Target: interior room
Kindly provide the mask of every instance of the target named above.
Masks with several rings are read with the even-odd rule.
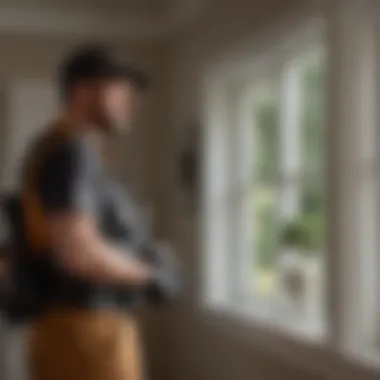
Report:
[[[379,237],[380,196],[378,174],[380,136],[378,130],[380,91],[380,3],[372,0],[91,0],[0,0],[0,175],[3,191],[17,189],[19,164],[28,143],[61,108],[56,79],[59,62],[76,46],[100,43],[112,48],[121,59],[145,70],[151,82],[134,130],[111,140],[109,152],[113,175],[138,198],[145,210],[150,229],[156,238],[170,243],[183,267],[185,290],[179,300],[169,307],[142,310],[138,318],[142,332],[147,380],[368,380],[378,378],[380,369]],[[29,377],[25,365],[25,326],[14,326],[3,320],[0,329],[0,359],[3,380],[25,380]]]

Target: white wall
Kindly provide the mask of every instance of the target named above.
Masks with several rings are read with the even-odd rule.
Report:
[[[6,189],[12,189],[17,188],[19,181],[20,164],[28,145],[28,141],[41,132],[46,126],[48,121],[55,117],[59,109],[59,103],[56,85],[50,81],[41,79],[37,80],[22,79],[14,81],[7,86],[5,96],[5,105],[6,109],[5,122],[7,129],[7,140],[4,151],[4,162],[2,174],[2,187]]]

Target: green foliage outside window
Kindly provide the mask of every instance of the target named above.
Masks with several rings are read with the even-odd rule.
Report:
[[[311,182],[306,175],[301,192],[302,196],[299,215],[293,220],[288,221],[285,225],[279,226],[276,217],[277,188],[276,181],[276,173],[278,165],[278,147],[279,107],[274,97],[267,97],[256,106],[255,113],[256,127],[255,142],[255,189],[253,194],[254,214],[255,221],[254,228],[255,263],[261,268],[269,268],[274,265],[278,250],[278,243],[286,247],[298,248],[305,254],[311,255],[320,254],[323,246],[324,228],[324,196],[322,178],[320,180],[314,176]],[[301,72],[302,78],[303,103],[302,114],[302,167],[305,173],[313,175],[323,165],[323,139],[324,111],[323,107],[324,93],[324,71],[322,61],[313,59],[306,63]]]

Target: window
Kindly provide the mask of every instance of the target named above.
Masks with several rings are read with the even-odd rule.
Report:
[[[214,181],[209,188],[213,194],[207,203],[209,219],[208,227],[214,230],[214,239],[207,239],[212,245],[207,251],[217,250],[218,255],[209,262],[208,266],[222,265],[214,285],[225,305],[233,303],[235,309],[243,308],[257,317],[269,318],[275,323],[290,323],[295,327],[306,326],[309,332],[322,333],[324,310],[323,293],[325,221],[325,119],[325,59],[323,47],[317,40],[296,51],[282,52],[280,61],[277,54],[270,54],[262,59],[264,69],[258,70],[251,80],[242,86],[225,86],[225,104],[221,108],[218,122],[214,123],[217,133],[211,137],[214,148],[219,141],[219,149],[214,149],[215,161],[207,180],[213,177]],[[222,97],[223,91],[219,88],[216,92]],[[281,316],[281,321],[276,320],[275,316]]]
[[[266,79],[254,83],[246,96],[250,96],[249,106],[244,107],[242,112],[249,113],[244,119],[252,118],[250,123],[244,123],[243,128],[252,128],[250,142],[244,146],[252,152],[246,181],[243,182],[241,205],[245,222],[249,227],[248,233],[240,237],[247,245],[243,254],[248,256],[250,261],[246,295],[246,302],[251,298],[252,308],[264,307],[267,313],[281,315],[281,319],[307,323],[310,332],[310,323],[320,327],[323,320],[323,276],[325,225],[325,204],[324,135],[325,65],[322,49],[302,52],[286,62]],[[236,163],[243,166],[248,154],[242,154]]]
[[[265,330],[266,337],[273,331],[281,345],[285,336],[286,343],[295,342],[301,356],[306,347],[296,338],[307,338],[318,344],[316,358],[322,351],[326,362],[344,357],[380,366],[379,238],[380,215],[378,166],[379,162],[379,94],[380,62],[378,32],[379,3],[369,2],[337,4],[336,13],[315,24],[309,20],[306,27],[262,43],[256,52],[252,50],[252,44],[213,74],[206,88],[205,117],[204,223],[201,227],[204,233],[205,305],[233,317],[237,321],[251,321],[250,328],[260,325],[254,332]],[[329,365],[319,363],[318,368]]]

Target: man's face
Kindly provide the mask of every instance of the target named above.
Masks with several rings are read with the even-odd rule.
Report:
[[[94,118],[94,122],[108,132],[115,133],[121,132],[125,130],[129,130],[134,121],[139,103],[139,95],[135,88],[131,84],[120,80],[115,81],[103,81],[94,85],[93,90],[93,99],[90,106],[91,112]]]

